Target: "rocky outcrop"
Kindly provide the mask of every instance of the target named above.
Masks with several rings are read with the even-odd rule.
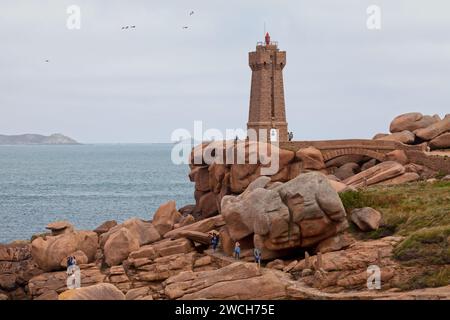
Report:
[[[360,172],[361,170],[360,166],[356,163],[351,162],[343,165],[334,171],[334,175],[340,180],[344,180]]]
[[[56,236],[65,233],[70,233],[74,231],[73,225],[71,224],[67,221],[56,221],[58,222],[53,222],[48,224],[45,229],[49,229],[51,231],[51,235],[54,236]]]
[[[57,295],[67,290],[67,275],[66,271],[43,273],[30,279],[28,283],[28,288],[29,294],[32,299],[56,299]],[[80,266],[81,272],[81,286],[83,287],[105,282],[107,277],[101,272],[100,268],[92,264],[86,265]]]
[[[432,139],[429,143],[431,150],[442,149],[449,149],[450,147],[450,132],[446,132]]]
[[[128,257],[131,252],[138,250],[140,246],[147,244],[153,243],[161,238],[160,234],[152,223],[146,222],[139,219],[130,219],[121,224],[114,227],[100,236],[100,246],[104,251],[105,261],[109,266],[113,266],[119,264]]]
[[[379,185],[383,185],[390,186],[402,184],[411,182],[418,181],[420,178],[419,174],[412,172],[406,172],[394,178],[393,178],[385,180],[384,181],[379,183]]]
[[[134,281],[147,282],[163,281],[164,280],[183,271],[187,271],[192,270],[195,259],[195,252],[186,253],[182,253],[161,257],[156,258],[152,260],[144,258],[131,260],[127,264],[127,269],[131,277]]]
[[[87,257],[89,262],[94,261],[98,246],[98,237],[96,233],[91,231],[73,231],[61,234],[57,236],[46,236],[45,238],[39,237],[34,240],[31,245],[31,253],[33,258],[42,270],[46,271],[61,270],[61,265],[68,256],[71,255],[77,251],[82,251]]]
[[[110,266],[114,266],[122,263],[128,257],[130,253],[139,249],[140,243],[136,235],[126,228],[121,228],[115,232],[108,237],[103,248],[105,258],[105,262]]]
[[[116,226],[117,226],[117,222],[114,220],[110,220],[112,221],[107,221],[102,224],[95,229],[93,231],[97,233],[99,236],[107,232],[112,228]]]
[[[161,236],[168,232],[172,230],[174,226],[181,218],[181,214],[176,210],[176,206],[175,201],[169,201],[158,208],[153,217],[152,223]]]
[[[217,229],[226,224],[222,215],[217,216],[211,217],[183,227],[181,227],[165,234],[164,237],[174,239],[182,237],[184,231],[194,231],[199,232],[206,233],[212,230]]]
[[[423,115],[420,113],[414,112],[400,115],[391,122],[390,129],[391,134],[386,135],[380,134],[377,135],[372,139],[377,140],[392,140],[401,142],[407,144],[422,144],[427,145],[431,150],[442,149],[446,149],[450,148],[450,139],[448,133],[450,133],[450,115],[448,114],[442,119],[437,115]],[[404,163],[396,159],[394,160],[404,164]]]
[[[323,253],[337,251],[344,249],[348,247],[355,242],[355,238],[354,240],[350,235],[346,233],[342,233],[337,235],[333,237],[328,238],[320,242],[316,248],[315,247],[315,252],[319,252]]]
[[[419,129],[415,131],[416,136],[423,140],[427,141],[431,140],[444,133],[450,131],[450,114],[447,114],[444,119],[434,123],[431,125],[427,127]]]
[[[239,262],[237,262],[220,269],[212,271],[196,272],[189,271],[170,278],[166,282],[165,293],[169,299],[193,300],[198,299],[231,299],[238,300],[261,299],[282,299],[286,297],[286,284],[274,273],[269,271],[261,272],[255,264]]]
[[[398,132],[393,133],[388,135],[377,138],[376,140],[396,141],[399,142],[406,144],[410,144],[414,143],[415,139],[415,134],[409,131],[405,130],[404,131]]]
[[[393,248],[404,238],[398,237],[387,237],[377,240],[356,242],[350,245],[348,249],[339,251],[325,253],[304,259],[298,262],[296,266],[291,270],[291,273],[300,277],[299,281],[309,287],[319,289],[323,292],[338,292],[344,290],[367,289],[367,268],[371,265],[378,265],[381,269],[381,280],[387,290],[389,288],[388,283],[395,275],[395,271],[398,266],[396,262],[391,259]],[[314,272],[305,273],[302,271],[312,269]]]
[[[297,159],[301,160],[301,164],[303,171],[308,170],[321,170],[325,168],[326,167],[324,161],[322,154],[317,148],[311,147],[306,147],[308,148],[303,148],[298,150],[295,155]]]
[[[406,151],[400,150],[395,150],[386,154],[386,160],[389,161],[394,161],[403,165],[406,165],[409,161],[408,157],[405,152]]]
[[[359,208],[351,210],[351,220],[357,225],[360,230],[365,231],[370,231],[378,229],[382,220],[382,216],[381,213],[374,209],[369,207]]]
[[[7,299],[19,300],[22,299],[27,299],[25,288],[29,280],[33,277],[43,272],[36,264],[31,255],[31,248],[30,244],[17,244],[1,245],[0,243],[0,293],[4,294]]]
[[[324,175],[316,172],[310,172],[299,176],[292,180],[273,189],[255,188],[250,184],[249,190],[237,197],[231,196],[224,197],[222,201],[222,214],[225,220],[230,237],[234,241],[241,241],[247,237],[253,236],[253,246],[261,249],[263,259],[273,256],[274,252],[293,248],[314,246],[324,239],[335,235],[346,228],[347,224],[345,211],[337,194]]]
[[[94,285],[87,287],[76,289],[69,290],[64,292],[59,295],[59,300],[125,300],[125,295],[118,289],[114,285],[106,283],[102,283],[100,284]]]
[[[366,156],[362,155],[343,155],[330,160],[326,161],[326,166],[327,168],[332,167],[336,167],[336,168],[340,167],[345,164],[350,162],[360,164],[365,162],[369,160]]]
[[[435,123],[441,119],[437,115],[433,116],[425,116],[420,113],[416,112],[411,112],[413,113],[408,113],[400,115],[393,119],[390,125],[390,133],[400,132],[406,130],[410,131],[414,131],[418,129],[425,128]]]
[[[352,290],[348,292],[337,292],[339,293],[328,292],[310,287],[298,282],[294,283],[286,289],[287,295],[289,299],[300,300],[397,300],[450,300],[450,286],[431,288],[419,289],[406,292],[402,292],[396,289],[392,291],[370,290],[359,290],[361,291]]]
[[[343,181],[342,182],[350,186],[356,187],[356,188],[368,186],[379,183],[386,180],[396,177],[403,174],[405,170],[404,166],[396,162],[390,161],[386,161],[374,166],[351,177]]]
[[[151,293],[151,288],[144,286],[145,287],[141,287],[129,290],[126,294],[125,299],[128,300],[153,300],[153,297]]]
[[[278,155],[278,170],[271,176],[271,180],[285,182],[299,174],[301,169],[301,163],[293,151],[280,149],[270,144],[260,142],[238,141],[216,141],[209,143],[204,143],[194,148],[191,154],[191,170],[189,177],[195,184],[196,211],[201,218],[209,217],[221,211],[220,205],[223,197],[229,194],[238,194],[244,191],[250,183],[261,175],[261,170],[271,166],[271,155]],[[306,149],[304,154],[298,154],[304,158],[306,167],[317,166],[318,159],[314,158],[319,154],[312,154]],[[213,155],[222,156],[227,161],[225,165],[223,159],[215,161]],[[324,167],[322,158],[322,166]]]

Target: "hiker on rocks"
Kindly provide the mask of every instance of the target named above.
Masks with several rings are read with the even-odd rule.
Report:
[[[240,247],[240,243],[238,242],[235,243],[234,255],[235,259],[239,260],[240,258],[240,251],[241,251]]]
[[[219,242],[219,238],[217,234],[213,234],[213,236],[211,240],[211,244],[213,248],[214,253],[215,252]]]
[[[67,259],[67,268],[68,268],[73,265],[73,258],[72,256],[68,256]]]
[[[259,269],[261,266],[261,252],[258,248],[254,248],[254,254],[255,262],[258,266]]]

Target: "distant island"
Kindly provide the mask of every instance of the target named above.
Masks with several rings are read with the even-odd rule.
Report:
[[[0,145],[76,145],[81,144],[71,138],[60,134],[53,134],[49,136],[40,135],[36,134],[24,134],[20,135],[0,135]]]

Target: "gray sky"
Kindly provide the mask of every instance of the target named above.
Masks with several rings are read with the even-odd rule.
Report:
[[[263,37],[264,20],[272,36],[287,53],[287,65],[284,73],[287,115],[290,128],[298,139],[371,138],[375,133],[387,131],[391,119],[398,114],[411,111],[443,115],[450,111],[450,2],[446,0],[327,0],[292,1],[280,0],[236,0],[218,1],[168,0],[164,1],[88,0],[0,0],[0,134],[35,133],[47,134],[61,132],[83,142],[168,142],[172,131],[177,128],[193,129],[193,120],[203,120],[206,128],[245,128],[248,112],[251,72],[248,66],[247,55]],[[382,29],[378,31],[368,30],[366,8],[372,4],[380,5],[382,12]],[[81,7],[81,30],[66,29],[67,7],[73,3]],[[137,25],[135,30],[121,31],[123,25]],[[191,28],[183,31],[184,24]],[[196,13],[190,17],[189,10]]]

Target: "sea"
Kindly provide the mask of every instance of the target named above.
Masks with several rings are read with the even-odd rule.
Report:
[[[178,208],[194,202],[194,186],[188,179],[189,167],[185,164],[175,165],[171,159],[173,144],[87,144],[85,145],[38,145],[0,146],[0,243],[8,243],[15,240],[29,240],[33,234],[45,232],[45,227],[48,223],[59,220],[66,220],[73,224],[75,228],[92,230],[105,221],[114,220],[120,222],[133,217],[149,220],[160,205],[170,200],[175,200]]]

